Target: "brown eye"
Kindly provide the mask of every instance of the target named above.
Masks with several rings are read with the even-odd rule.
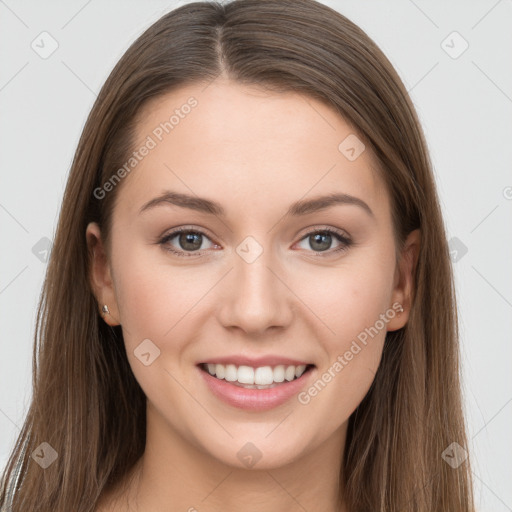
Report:
[[[181,233],[177,235],[180,248],[189,251],[200,250],[202,243],[202,234],[193,232],[189,232],[187,233]]]

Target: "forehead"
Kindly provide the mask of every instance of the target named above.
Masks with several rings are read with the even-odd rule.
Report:
[[[237,215],[249,206],[269,209],[273,203],[281,204],[282,208],[302,197],[332,192],[340,192],[362,197],[379,213],[384,213],[389,207],[387,195],[368,147],[357,157],[363,146],[357,134],[335,111],[316,99],[292,92],[275,92],[218,78],[210,84],[191,84],[152,100],[138,116],[135,150],[144,146],[151,146],[123,184],[125,203],[132,213],[151,197],[169,189],[210,197],[226,205],[227,214]]]

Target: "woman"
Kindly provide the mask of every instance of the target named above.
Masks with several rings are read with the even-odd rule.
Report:
[[[409,96],[392,65],[364,32],[339,13],[313,0],[283,1],[238,0],[224,5],[206,2],[190,3],[163,16],[130,47],[104,84],[84,129],[69,176],[38,315],[36,346],[38,352],[32,404],[5,473],[0,506],[12,501],[12,511],[222,510],[421,511],[473,511],[472,494],[459,382],[457,322],[453,282],[444,227],[424,137]]]

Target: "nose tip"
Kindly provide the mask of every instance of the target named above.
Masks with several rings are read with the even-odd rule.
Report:
[[[238,258],[231,273],[225,284],[226,290],[225,299],[220,308],[220,321],[226,327],[238,327],[248,334],[259,334],[270,328],[285,327],[292,321],[292,311],[290,295],[286,288],[278,277],[275,270],[270,267],[268,259],[261,254],[249,264],[245,257]],[[247,242],[245,255],[250,254],[254,256],[255,246]]]

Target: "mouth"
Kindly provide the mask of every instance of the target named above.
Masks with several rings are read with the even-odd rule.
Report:
[[[278,387],[299,379],[306,374],[314,369],[315,365],[311,364],[263,366],[255,367],[243,365],[212,363],[200,363],[198,366],[202,371],[219,380],[223,380],[235,386],[247,389],[256,389],[260,390]]]

